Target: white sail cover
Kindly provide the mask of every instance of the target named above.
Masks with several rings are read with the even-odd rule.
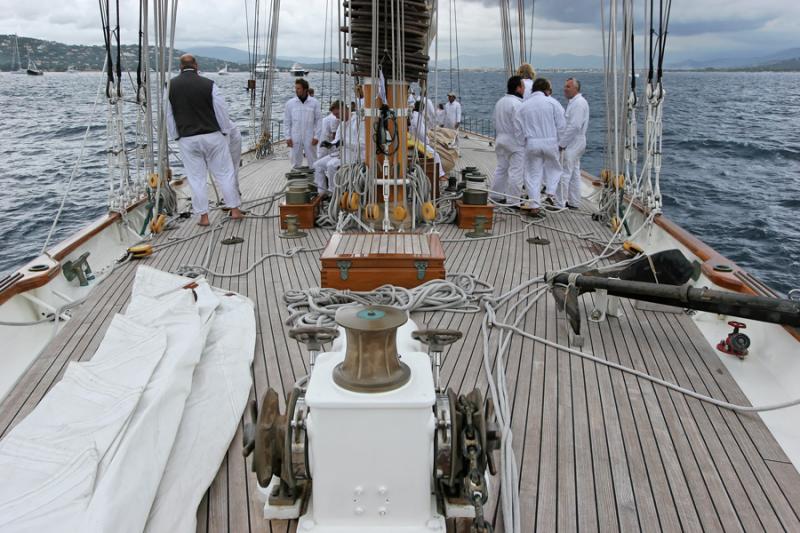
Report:
[[[138,268],[131,301],[124,315],[115,316],[91,362],[70,363],[63,377],[32,411],[0,443],[0,531],[132,531],[193,531],[197,505],[216,473],[237,427],[250,391],[250,368],[255,342],[255,322],[252,302],[241,296],[214,290],[202,279],[192,291],[180,288],[193,281],[145,267]]]

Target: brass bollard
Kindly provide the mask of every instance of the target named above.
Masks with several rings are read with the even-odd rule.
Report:
[[[485,237],[493,235],[485,229],[488,221],[487,217],[484,215],[476,215],[474,218],[474,230],[465,234],[466,237],[471,238],[478,238]]]
[[[306,237],[308,235],[304,232],[298,230],[298,216],[291,214],[285,216],[286,231],[279,234],[279,237],[285,239],[294,239]]]

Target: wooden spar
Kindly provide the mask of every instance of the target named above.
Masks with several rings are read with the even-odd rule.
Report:
[[[375,144],[375,131],[380,119],[380,109],[384,103],[378,95],[378,81],[368,78],[363,81],[366,148],[366,162],[367,168],[371,168],[372,160],[376,162],[377,173],[376,178],[402,178],[406,176],[408,154],[407,143],[407,107],[408,83],[403,81],[386,81],[386,104],[396,117],[396,121],[389,125],[389,131],[392,136],[397,139],[397,147],[389,156],[390,176],[383,176],[382,170],[386,156],[377,152]]]

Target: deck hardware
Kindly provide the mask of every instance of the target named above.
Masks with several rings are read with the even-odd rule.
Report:
[[[28,268],[28,271],[33,272],[41,272],[49,270],[49,266],[45,264],[35,264]]]
[[[724,273],[728,273],[733,272],[733,268],[731,265],[725,264],[716,264],[713,268],[714,271]]]
[[[347,280],[349,276],[348,271],[352,264],[350,261],[343,261],[341,260],[336,262],[338,269],[339,267],[340,280]]]
[[[322,345],[336,339],[339,335],[339,330],[334,328],[320,327],[297,327],[292,329],[288,333],[289,337],[296,340],[301,343],[305,344],[309,352],[310,358],[309,362],[310,372],[314,368],[316,357],[322,349]]]
[[[550,240],[541,237],[535,236],[527,239],[528,244],[543,245],[548,245],[550,244]]]
[[[447,192],[455,192],[457,191],[458,183],[458,178],[454,176],[448,176],[448,184],[445,190]]]
[[[96,279],[88,263],[88,258],[91,252],[85,252],[75,260],[65,262],[62,268],[62,270],[67,281],[72,281],[77,278],[79,281],[80,286],[88,286],[89,281]]]
[[[414,261],[414,265],[417,271],[417,279],[422,280],[425,278],[428,264],[427,261]]]
[[[454,343],[462,337],[462,333],[458,330],[440,329],[426,329],[412,332],[412,338],[419,341],[428,346],[429,354],[431,360],[436,391],[441,391],[440,380],[441,360],[443,351],[445,346]]]
[[[221,243],[223,245],[233,245],[240,244],[244,242],[244,239],[240,237],[236,236],[232,236],[230,237],[222,240]]]
[[[485,229],[488,222],[488,218],[484,215],[476,215],[474,218],[474,230],[465,234],[466,238],[478,238],[490,236],[492,234]]]
[[[279,238],[290,239],[302,238],[308,235],[304,232],[298,230],[298,216],[291,214],[285,216],[284,220],[286,225],[286,231],[279,234]]]
[[[746,324],[736,321],[730,321],[727,323],[735,329],[728,334],[726,338],[721,340],[717,345],[718,350],[730,355],[734,355],[742,359],[748,355],[748,349],[751,343],[750,338],[739,330],[746,328]]]

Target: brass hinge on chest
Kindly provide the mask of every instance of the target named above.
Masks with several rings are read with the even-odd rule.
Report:
[[[427,268],[427,261],[414,261],[414,265],[417,271],[417,279],[422,281],[425,277]]]
[[[351,261],[345,261],[341,260],[336,262],[339,269],[340,279],[343,280],[347,280],[349,276],[349,270],[351,266]]]

